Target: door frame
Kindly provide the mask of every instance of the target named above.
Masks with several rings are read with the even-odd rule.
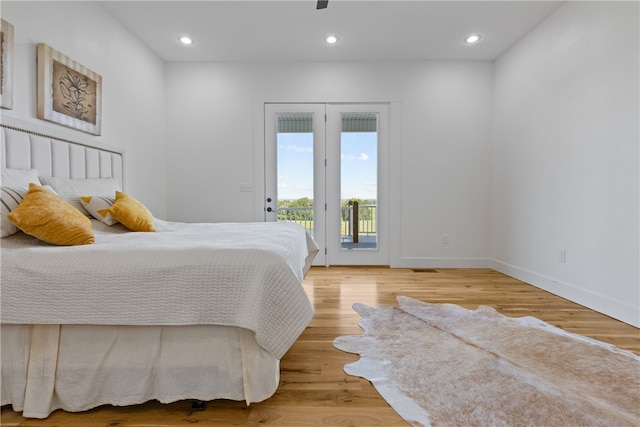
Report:
[[[314,115],[313,132],[314,136],[313,169],[314,230],[313,237],[320,250],[313,261],[313,265],[327,265],[326,216],[326,104],[320,103],[264,103],[264,122],[264,196],[262,200],[263,208],[263,221],[271,221],[277,213],[277,203],[278,199],[277,192],[278,177],[270,174],[277,173],[277,140],[269,140],[277,133],[277,124],[273,121],[267,121],[267,117],[274,118],[277,113],[309,113]],[[274,198],[270,207],[275,208],[276,212],[267,212],[266,197]],[[274,190],[270,191],[269,186],[275,182],[276,186]],[[266,149],[269,144],[275,149],[270,152]],[[275,190],[275,195],[269,194]]]
[[[338,108],[348,106],[354,111],[362,111],[369,112],[373,108],[378,108],[381,112],[380,126],[378,130],[378,222],[379,226],[378,243],[378,249],[372,250],[342,251],[337,237],[338,244],[333,246],[329,249],[326,257],[319,263],[316,256],[316,265],[381,265],[388,266],[392,264],[391,255],[391,246],[397,246],[397,239],[393,239],[394,232],[389,228],[392,222],[390,218],[398,213],[393,207],[389,189],[391,185],[391,175],[390,171],[391,161],[390,139],[392,126],[391,119],[392,103],[386,102],[369,103],[365,102],[342,102],[338,103],[326,102],[303,102],[299,103],[287,102],[254,102],[254,138],[256,149],[254,153],[254,180],[256,190],[254,194],[254,216],[256,221],[265,221],[265,204],[267,181],[265,177],[267,165],[267,155],[266,150],[267,126],[265,120],[267,116],[267,106],[283,107],[288,112],[293,112],[290,107],[295,104],[301,107],[300,113],[305,111],[313,106],[325,106],[327,111],[331,108]],[[339,217],[340,203],[328,204],[327,215],[334,215],[336,222]],[[340,169],[339,160],[331,166],[328,160],[327,173]],[[320,253],[325,253],[323,247],[328,248],[329,243],[328,229],[325,233],[326,245],[321,246]],[[340,251],[344,259],[333,256],[329,261],[330,253]],[[325,187],[324,193],[325,201],[327,191]],[[339,223],[336,230],[339,234]],[[327,135],[330,130],[327,126]],[[332,179],[327,179],[327,184]]]

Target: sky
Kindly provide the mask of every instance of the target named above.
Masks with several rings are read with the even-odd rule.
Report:
[[[341,199],[357,198],[364,199],[377,199],[376,175],[377,163],[377,144],[376,133],[342,133],[341,144]],[[309,133],[280,133],[278,137],[278,198],[293,200],[305,197],[313,200],[313,135]]]

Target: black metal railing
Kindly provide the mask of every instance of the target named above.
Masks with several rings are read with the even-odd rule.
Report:
[[[341,239],[348,240],[357,243],[360,236],[376,236],[376,232],[377,205],[359,205],[356,201],[347,206],[341,207]],[[278,221],[297,223],[305,228],[312,236],[314,231],[314,207],[278,207],[277,214]]]

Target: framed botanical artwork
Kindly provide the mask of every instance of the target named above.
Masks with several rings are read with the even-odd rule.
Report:
[[[96,135],[101,135],[101,107],[102,79],[100,75],[83,66],[44,43],[39,43],[37,56],[38,62],[38,105],[37,112],[38,118],[50,121]]]
[[[0,107],[6,109],[13,109],[13,67],[14,29],[13,25],[4,20],[0,20],[0,100]]]

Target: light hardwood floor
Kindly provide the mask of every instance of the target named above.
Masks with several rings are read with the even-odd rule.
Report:
[[[434,271],[414,271],[410,269],[335,267],[313,267],[304,281],[304,286],[315,307],[314,319],[281,362],[281,383],[274,396],[264,402],[247,406],[241,402],[219,401],[209,402],[206,411],[190,413],[191,403],[186,401],[165,405],[155,402],[129,407],[104,406],[86,412],[72,414],[57,410],[46,420],[27,420],[7,407],[2,408],[2,426],[103,426],[107,427],[140,426],[252,426],[262,425],[283,426],[403,426],[407,425],[387,404],[366,380],[346,375],[343,371],[344,364],[356,361],[359,356],[336,350],[331,343],[339,335],[360,335],[362,331],[357,324],[359,317],[352,309],[352,304],[358,302],[373,306],[380,304],[394,304],[396,296],[403,295],[433,303],[454,303],[470,308],[488,304],[506,315],[515,317],[532,315],[561,328],[607,342],[640,354],[640,330],[489,269],[438,269]]]

